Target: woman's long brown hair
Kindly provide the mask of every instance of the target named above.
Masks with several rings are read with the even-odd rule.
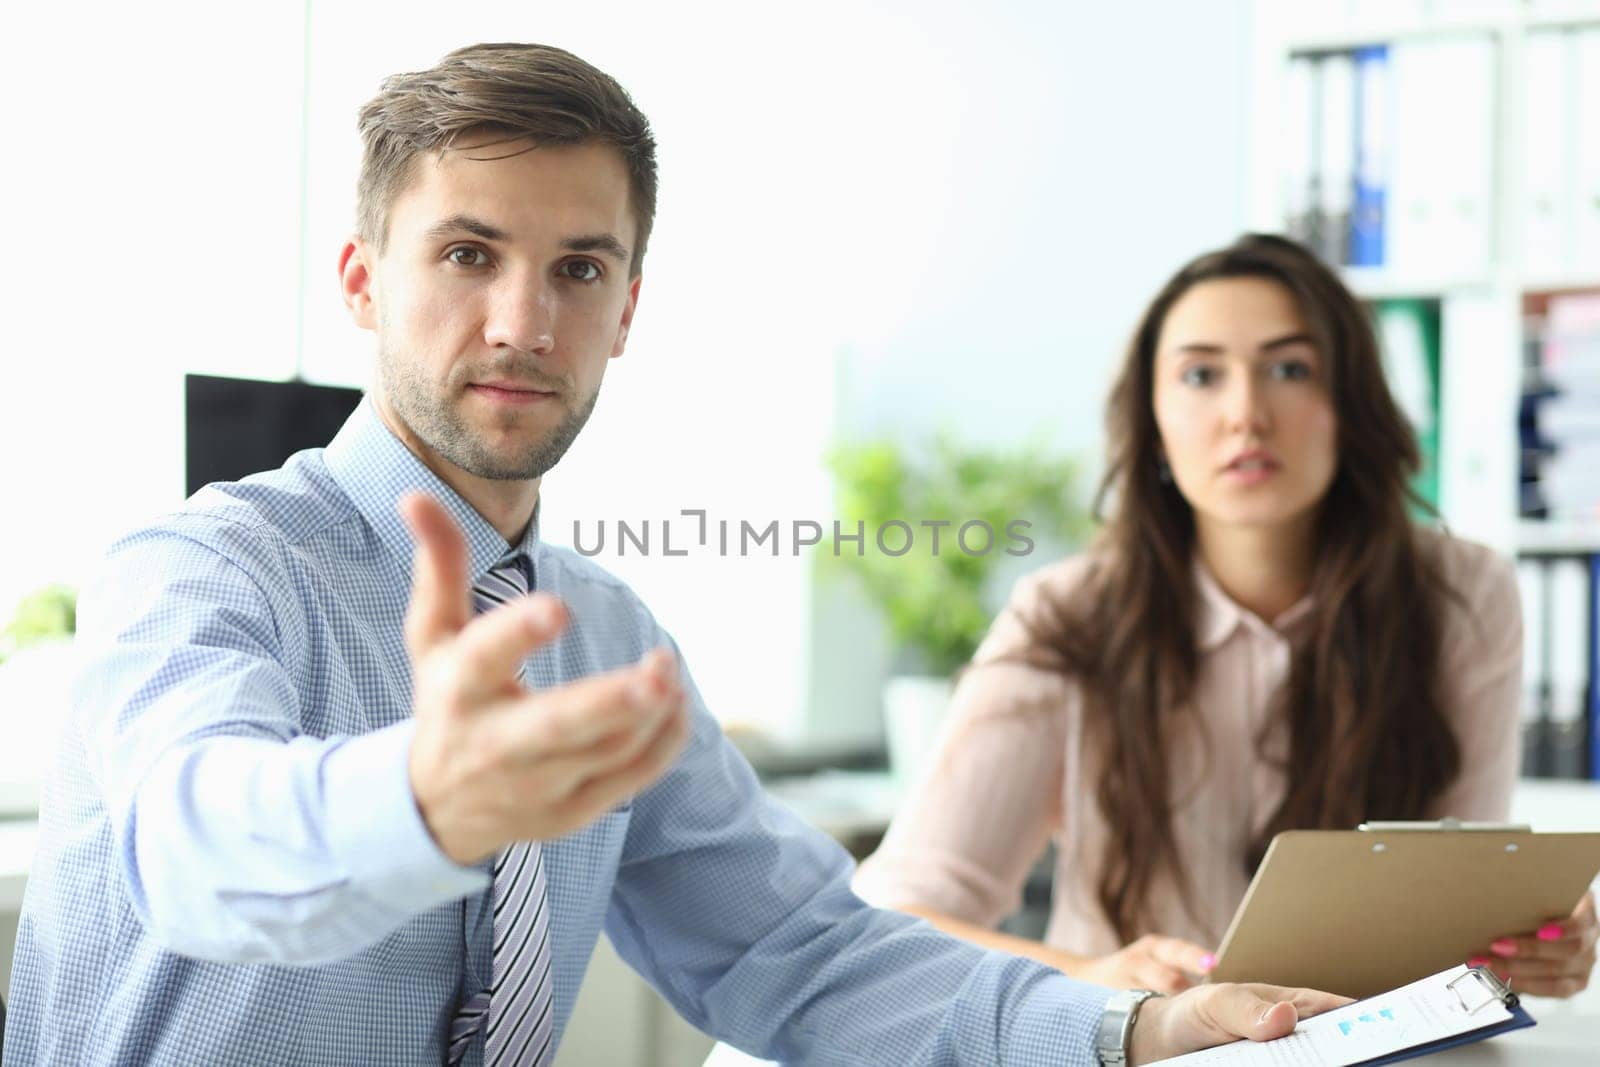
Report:
[[[1110,829],[1098,890],[1099,902],[1124,943],[1148,931],[1146,905],[1153,878],[1162,867],[1171,874],[1190,913],[1194,911],[1188,879],[1177,860],[1168,750],[1172,719],[1196,714],[1190,702],[1197,674],[1194,513],[1174,483],[1161,474],[1162,455],[1152,402],[1156,348],[1166,313],[1191,287],[1206,280],[1247,277],[1276,281],[1292,293],[1320,353],[1337,419],[1339,460],[1317,521],[1311,616],[1293,650],[1289,678],[1274,712],[1288,718],[1287,795],[1246,857],[1253,872],[1274,833],[1291,828],[1350,828],[1365,819],[1415,819],[1459,772],[1459,746],[1442,712],[1438,674],[1441,606],[1450,593],[1437,569],[1421,555],[1408,510],[1419,454],[1415,436],[1387,389],[1372,325],[1362,307],[1330,270],[1299,245],[1275,236],[1246,235],[1227,248],[1199,256],[1171,278],[1142,315],[1111,393],[1107,415],[1107,467],[1095,506],[1103,519],[1088,594],[1025,621],[1035,640],[1023,658],[1070,674],[1083,696],[1087,740],[1105,759],[1097,800]]]

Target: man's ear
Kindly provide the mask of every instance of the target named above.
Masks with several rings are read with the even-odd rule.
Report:
[[[630,285],[626,303],[623,309],[619,325],[610,358],[617,358],[623,353],[626,341],[637,304],[642,279],[642,275],[634,277]]]
[[[373,290],[376,258],[374,250],[358,236],[352,236],[345,243],[340,254],[338,264],[343,299],[355,324],[364,329],[377,330],[378,319]]]

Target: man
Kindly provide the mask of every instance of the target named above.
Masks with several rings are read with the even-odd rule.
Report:
[[[704,708],[672,642],[628,589],[586,560],[538,541],[538,481],[572,443],[594,405],[606,363],[624,351],[656,198],[653,142],[646,122],[616,82],[570,54],[542,46],[491,45],[452,52],[435,70],[392,78],[360,114],[366,150],[358,195],[359,228],[339,259],[344,298],[355,320],[378,337],[376,388],[327,449],[298,454],[281,470],[201,492],[180,512],[120,539],[80,612],[84,665],[58,771],[43,806],[41,838],[19,936],[4,1057],[14,1063],[548,1064],[600,930],[695,1025],[738,1046],[782,1060],[821,1063],[1091,1062],[1102,1022],[1107,1053],[1146,1060],[1238,1036],[1275,1037],[1335,999],[1305,991],[1212,987],[1125,1011],[1101,991],[1029,962],[968,947],[913,919],[867,908],[848,891],[849,860],[833,843],[771,804]]]

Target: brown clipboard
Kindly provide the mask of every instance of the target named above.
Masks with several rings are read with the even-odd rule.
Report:
[[[1536,833],[1526,830],[1441,827],[1384,829],[1379,824],[1357,831],[1287,831],[1275,836],[1225,934],[1210,980],[1260,982],[1325,990],[1358,998],[1375,995],[1468,960],[1498,937],[1534,931],[1554,918],[1568,915],[1600,872],[1600,833]]]

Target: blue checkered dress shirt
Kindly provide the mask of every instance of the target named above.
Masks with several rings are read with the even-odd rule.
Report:
[[[452,1012],[490,977],[489,880],[484,867],[460,868],[438,852],[418,814],[407,778],[411,676],[402,634],[413,547],[395,505],[404,492],[422,488],[442,501],[466,532],[475,578],[516,547],[533,559],[537,588],[565,599],[572,623],[558,641],[529,660],[529,682],[548,687],[629,663],[670,639],[626,586],[583,557],[536,541],[512,547],[387,431],[368,400],[327,449],[299,453],[279,470],[202,490],[180,511],[120,539],[82,602],[74,709],[42,801],[41,832],[18,937],[3,1055],[6,1064],[440,1065]],[[694,727],[686,753],[661,781],[584,830],[547,844],[558,1041],[600,932],[696,1027],[768,1059],[821,1064],[1090,1063],[1092,1035],[1107,994],[1034,964],[956,943],[920,921],[868,908],[849,892],[850,858],[830,840],[764,796],[748,766],[724,739],[690,682]]]

